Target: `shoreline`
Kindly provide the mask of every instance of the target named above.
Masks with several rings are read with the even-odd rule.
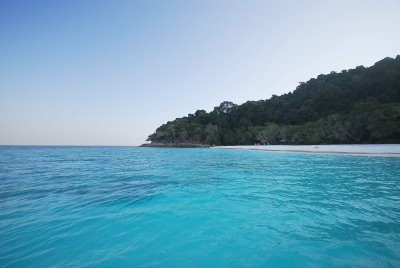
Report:
[[[140,147],[148,147],[165,148],[208,148],[211,146],[209,145],[200,144],[192,143],[157,143],[151,142],[153,143],[146,143],[139,146]]]
[[[250,150],[272,152],[282,152],[305,153],[311,153],[334,154],[359,155],[388,156],[400,157],[400,144],[350,144],[348,145],[248,145],[226,146],[217,146],[212,148],[224,149],[245,150]]]

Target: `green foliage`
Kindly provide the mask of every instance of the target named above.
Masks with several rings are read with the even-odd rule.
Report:
[[[270,144],[327,144],[350,143],[400,143],[400,55],[395,58],[385,58],[369,68],[359,66],[354,69],[343,71],[339,73],[333,72],[313,78],[306,82],[301,82],[293,92],[279,96],[273,95],[270,99],[257,101],[249,101],[241,105],[237,105],[231,102],[225,101],[208,113],[203,110],[199,110],[194,113],[182,118],[178,118],[159,127],[154,133],[149,136],[148,140],[163,143],[192,143],[214,145],[228,145],[261,143]]]

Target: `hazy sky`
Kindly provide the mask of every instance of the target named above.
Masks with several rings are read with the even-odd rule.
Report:
[[[352,68],[358,65],[368,66],[387,56],[393,57],[400,53],[400,1],[365,1],[219,1],[213,0],[185,1],[148,1],[90,0],[40,1],[0,0],[0,144],[95,145],[139,145],[161,124],[200,109],[210,110],[226,99],[239,104],[249,100],[267,99],[272,95],[292,91],[298,84],[322,73]]]

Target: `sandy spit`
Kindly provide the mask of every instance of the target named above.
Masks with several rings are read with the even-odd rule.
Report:
[[[393,156],[400,157],[400,144],[361,144],[348,144],[344,145],[250,145],[228,146],[217,146],[212,148],[229,149],[249,150],[272,151],[296,152],[309,153],[322,153],[345,154],[370,155],[389,156]]]

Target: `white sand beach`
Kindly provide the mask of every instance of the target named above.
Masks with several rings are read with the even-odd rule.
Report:
[[[400,157],[400,144],[368,144],[364,145],[356,144],[350,144],[346,145],[251,145],[229,146],[218,146],[212,148],[231,149],[249,150],[272,151],[298,152],[313,153],[325,153],[344,154],[348,154],[389,156],[393,156]]]

